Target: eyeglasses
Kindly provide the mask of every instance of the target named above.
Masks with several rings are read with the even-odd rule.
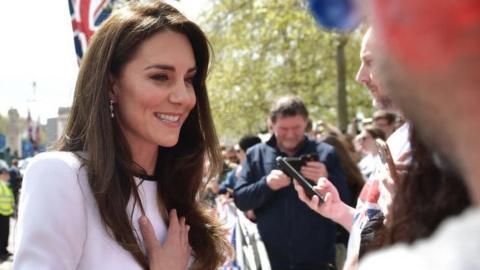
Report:
[[[372,137],[368,136],[359,136],[361,137],[357,137],[357,139],[359,142],[363,142],[369,139],[374,139]]]
[[[233,161],[237,160],[237,159],[236,155],[231,155],[233,156],[227,156],[226,158],[231,161]]]

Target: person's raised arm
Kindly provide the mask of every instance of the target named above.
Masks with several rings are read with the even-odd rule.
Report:
[[[304,202],[313,210],[325,217],[330,219],[344,227],[347,231],[351,230],[353,220],[354,210],[353,208],[343,202],[342,201],[335,186],[326,178],[320,178],[314,188],[319,194],[323,196],[324,203],[320,203],[318,196],[314,196],[310,199],[307,197],[303,189],[299,184],[294,181],[294,185],[297,192],[300,200]]]
[[[265,204],[273,195],[275,191],[269,186],[273,183],[268,184],[269,180],[267,180],[268,176],[259,177],[252,166],[261,166],[258,164],[253,164],[251,151],[248,151],[246,160],[242,164],[242,169],[235,185],[234,194],[234,200],[236,205],[240,210],[245,211],[258,208]],[[277,179],[278,175],[276,175]]]

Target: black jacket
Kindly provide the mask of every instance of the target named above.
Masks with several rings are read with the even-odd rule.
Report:
[[[306,204],[299,200],[293,184],[277,191],[271,190],[266,183],[266,177],[276,166],[275,157],[285,155],[276,148],[276,139],[273,137],[266,143],[256,145],[248,150],[246,159],[242,165],[242,171],[235,185],[234,200],[238,208],[245,211],[253,209],[255,213],[259,232],[264,242],[273,269],[321,269],[327,264],[335,264],[335,248],[336,228],[335,223],[310,209]],[[350,196],[345,177],[338,158],[333,147],[325,143],[317,142],[306,138],[296,156],[313,153],[318,153],[319,161],[326,165],[328,173],[328,179],[336,186],[343,201],[350,202]]]

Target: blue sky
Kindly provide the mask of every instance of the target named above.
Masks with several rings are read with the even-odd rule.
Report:
[[[10,108],[16,108],[22,117],[26,117],[28,109],[31,111],[33,119],[45,122],[47,118],[55,117],[59,106],[69,106],[72,100],[75,81],[78,70],[74,48],[71,24],[67,0],[49,0],[45,1],[31,0],[16,1],[6,0],[0,0],[0,114],[5,116]],[[183,0],[179,2],[168,0],[191,19],[195,20],[199,12],[204,9],[208,0]],[[36,82],[35,91],[32,82]]]

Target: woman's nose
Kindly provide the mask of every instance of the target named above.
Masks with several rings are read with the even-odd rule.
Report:
[[[181,80],[175,84],[175,86],[169,96],[169,101],[173,103],[178,104],[189,102],[192,98],[193,94],[193,89],[187,85],[186,84],[183,80]]]

